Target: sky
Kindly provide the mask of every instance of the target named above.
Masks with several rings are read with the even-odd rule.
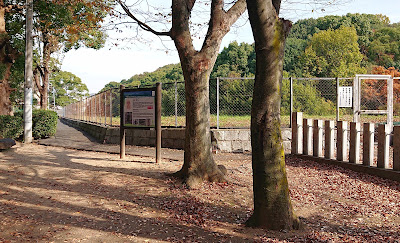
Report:
[[[77,50],[73,50],[63,55],[62,66],[62,70],[70,72],[81,78],[82,82],[86,84],[91,94],[99,91],[108,83],[112,81],[120,82],[123,79],[128,79],[136,74],[140,74],[144,72],[151,72],[162,66],[173,63],[179,63],[179,58],[170,40],[164,41],[165,45],[169,46],[168,51],[161,45],[157,37],[155,41],[144,44],[135,44],[134,40],[124,41],[115,46],[113,41],[108,41],[105,47],[99,50],[95,50],[87,48],[81,48]],[[293,8],[293,4],[290,5],[282,3],[282,8],[281,17],[289,19],[294,22],[299,19],[310,18],[316,18],[328,15],[344,15],[349,13],[383,14],[389,17],[392,23],[400,22],[400,0],[347,0],[347,3],[343,3],[339,5],[323,7],[309,4],[300,4]],[[232,28],[231,32],[226,35],[222,43],[221,48],[228,46],[232,41],[252,43],[253,39],[250,27],[245,16],[238,25],[242,25],[237,28]],[[286,0],[286,3],[295,2],[302,2],[297,0]],[[129,30],[124,30],[124,33],[129,35]],[[198,43],[200,46],[201,40]]]

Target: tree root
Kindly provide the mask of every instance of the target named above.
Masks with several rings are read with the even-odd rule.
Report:
[[[206,174],[202,176],[194,173],[190,173],[190,174],[184,172],[182,169],[176,172],[172,173],[168,173],[165,175],[172,177],[182,180],[182,183],[186,184],[189,188],[195,188],[205,181],[222,183],[227,181],[225,177],[227,173],[227,171],[226,167],[222,165],[218,165],[217,169],[214,173],[210,175]]]
[[[303,225],[299,218],[294,216],[291,223],[293,224],[289,225],[285,225],[278,227],[274,227],[278,225],[270,224],[266,224],[266,221],[259,220],[258,216],[253,213],[249,219],[245,222],[245,226],[247,227],[254,228],[262,228],[270,230],[299,230],[303,229]]]

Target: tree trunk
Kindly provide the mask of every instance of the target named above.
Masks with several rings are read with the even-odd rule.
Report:
[[[10,6],[3,6],[3,1],[0,1],[0,115],[13,115],[12,105],[10,99],[10,95],[13,90],[10,86],[9,81],[11,73],[11,69],[14,62],[18,54],[16,50],[10,45],[10,39],[6,31],[5,26],[5,14],[10,8]]]
[[[48,96],[49,80],[50,72],[49,65],[51,57],[51,55],[56,49],[56,45],[55,40],[49,33],[45,32],[43,32],[43,61],[42,65],[40,74],[41,74],[42,80],[42,87],[40,88],[38,87],[40,94],[40,101],[41,109],[46,110],[47,110],[48,106]]]
[[[0,66],[1,70],[0,87],[0,115],[13,115],[12,105],[10,99],[11,92],[13,91],[9,84],[9,80],[11,72],[12,63],[9,62],[5,60],[4,55],[4,49],[3,47],[0,51]]]
[[[40,95],[40,105],[41,109],[46,110],[48,109],[48,95],[49,77],[49,73],[48,73],[46,68],[44,68],[44,75],[42,78],[43,85],[42,83],[42,89],[39,89]]]
[[[209,94],[209,78],[217,57],[222,40],[232,25],[246,9],[246,5],[244,0],[239,0],[227,11],[224,10],[224,1],[218,0],[211,1],[211,12],[208,30],[200,52],[194,49],[192,37],[190,31],[189,23],[192,9],[196,1],[190,0],[174,0],[172,6],[172,26],[170,35],[173,40],[178,51],[185,81],[186,109],[185,151],[183,168],[174,175],[183,178],[189,187],[193,187],[204,181],[220,182],[225,181],[224,173],[219,169],[214,160],[211,151],[210,117]]]
[[[200,58],[201,54],[197,54],[194,58],[181,58],[181,63],[185,79],[186,111],[185,149],[184,158],[184,163],[182,169],[176,174],[185,180],[186,184],[190,187],[194,187],[198,184],[204,181],[219,182],[225,182],[224,174],[220,171],[213,158],[211,150],[210,116],[209,93],[209,77],[218,52],[210,57]]]
[[[291,23],[277,17],[279,12],[279,1],[248,0],[248,11],[255,41],[256,61],[256,73],[251,114],[251,132],[253,177],[254,211],[246,224],[253,227],[261,227],[274,230],[298,228],[299,224],[297,217],[293,214],[285,168],[285,158],[282,144],[280,116],[281,87],[285,39],[291,27]]]

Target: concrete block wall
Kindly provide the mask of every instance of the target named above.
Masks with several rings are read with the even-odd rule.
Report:
[[[242,152],[251,151],[250,130],[248,129],[212,129],[212,140],[214,145],[219,151],[226,152]]]
[[[251,152],[251,134],[249,129],[211,129],[213,147],[219,151],[224,152]],[[100,142],[110,144],[119,144],[120,140],[120,131],[119,127],[113,127],[107,126],[69,119],[61,118],[63,122],[86,132],[95,138]],[[126,145],[147,146],[155,146],[155,130],[126,129]],[[185,141],[185,128],[162,128],[162,147],[166,148],[183,149]],[[290,153],[291,129],[287,128],[288,129],[283,128],[282,131],[283,144],[285,153]]]

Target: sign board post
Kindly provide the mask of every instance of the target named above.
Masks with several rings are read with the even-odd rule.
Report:
[[[161,161],[161,83],[157,83],[156,88],[125,89],[122,85],[120,92],[120,158],[125,159],[125,129],[149,129],[154,128],[156,131],[156,162]]]
[[[123,97],[124,87],[122,84],[120,87],[120,159],[125,159],[125,137],[124,120],[124,99]]]
[[[157,163],[161,162],[161,132],[162,132],[161,125],[161,100],[162,88],[161,83],[157,83],[156,86],[156,95],[155,104],[156,110],[155,119],[156,139],[156,163]]]

